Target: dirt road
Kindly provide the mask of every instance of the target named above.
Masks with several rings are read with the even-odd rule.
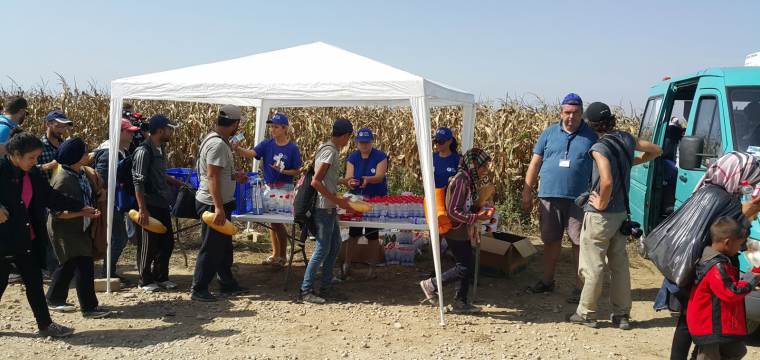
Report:
[[[646,262],[634,258],[632,267],[634,331],[621,331],[604,322],[599,330],[563,323],[565,314],[576,308],[564,302],[571,289],[572,277],[569,249],[565,249],[556,292],[552,295],[529,295],[523,290],[534,282],[540,270],[540,253],[535,256],[527,270],[510,279],[482,278],[478,296],[484,312],[478,316],[448,315],[446,327],[439,326],[436,308],[419,305],[420,293],[417,283],[432,267],[431,260],[419,261],[416,268],[392,267],[379,269],[379,279],[372,281],[352,281],[340,285],[340,290],[350,296],[350,302],[320,306],[294,303],[296,282],[292,281],[290,293],[282,290],[284,274],[259,265],[265,254],[246,252],[236,253],[236,271],[243,285],[253,289],[250,295],[207,304],[192,302],[187,291],[191,283],[193,259],[187,269],[178,253],[173,260],[173,279],[180,284],[182,291],[145,294],[134,288],[110,295],[98,294],[102,304],[118,312],[113,318],[98,320],[85,320],[78,313],[53,315],[55,320],[77,328],[74,336],[61,340],[39,338],[33,335],[36,328],[21,285],[10,285],[0,304],[0,356],[13,359],[55,358],[60,359],[320,359],[451,359],[660,359],[668,356],[674,321],[667,313],[655,313],[650,306],[662,280]],[[756,343],[747,358],[760,358],[760,349]],[[609,307],[605,299],[600,316],[608,317]],[[304,266],[300,263],[295,276],[301,278]],[[69,300],[77,302],[73,289]],[[453,291],[450,287],[446,293],[449,299]],[[124,271],[132,270],[125,264]]]

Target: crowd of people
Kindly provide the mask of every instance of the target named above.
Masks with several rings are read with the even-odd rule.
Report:
[[[94,287],[96,261],[106,258],[104,213],[108,206],[105,198],[108,175],[110,139],[90,150],[82,139],[68,136],[75,122],[55,108],[45,118],[45,133],[38,137],[22,130],[29,105],[23,97],[6,98],[0,120],[0,233],[7,234],[0,242],[0,296],[10,281],[23,281],[41,335],[65,337],[74,331],[51,320],[50,311],[67,312],[78,309],[67,300],[69,286],[75,278],[79,310],[87,318],[104,318],[112,313],[99,304]],[[542,132],[535,145],[522,192],[522,208],[530,213],[538,203],[540,235],[544,244],[542,276],[527,291],[531,293],[554,292],[557,286],[554,279],[565,233],[570,240],[577,273],[566,302],[579,305],[566,321],[591,327],[598,327],[597,310],[606,268],[610,271],[611,324],[625,330],[630,329],[631,285],[626,245],[628,241],[630,172],[633,166],[653,160],[662,154],[660,147],[616,128],[616,117],[607,105],[596,102],[584,108],[581,97],[571,92],[561,101],[559,121]],[[113,220],[110,265],[104,262],[99,276],[111,275],[126,284],[130,281],[115,270],[128,239],[134,239],[138,248],[135,264],[139,274],[138,287],[147,292],[178,288],[170,278],[169,263],[175,245],[170,204],[174,202],[172,189],[190,186],[167,174],[166,148],[178,124],[161,113],[146,119],[126,104],[123,114],[117,160],[117,197]],[[342,245],[347,248],[341,276],[350,276],[353,250],[360,243],[379,249],[378,228],[352,228],[344,245],[338,226],[338,208],[350,209],[348,198],[337,195],[339,186],[344,186],[353,194],[371,197],[388,195],[388,155],[374,146],[375,135],[369,127],[355,131],[351,120],[336,118],[329,139],[319,146],[314,156],[310,186],[317,192],[312,215],[316,244],[300,287],[300,300],[316,304],[347,299],[335,289],[333,271]],[[681,289],[682,310],[674,340],[674,358],[685,358],[692,341],[699,345],[700,356],[713,359],[715,354],[741,354],[743,348],[735,341],[736,321],[717,328],[711,315],[717,306],[732,315],[744,310],[734,304],[759,283],[751,272],[741,281],[731,259],[748,236],[748,223],[760,210],[760,201],[738,206],[737,217],[714,217],[698,268],[694,289]],[[238,106],[221,106],[213,130],[202,139],[195,165],[200,179],[194,202],[197,216],[210,211],[215,225],[224,225],[235,209],[235,184],[247,182],[245,172],[235,170],[235,156],[261,160],[264,182],[272,189],[294,191],[294,182],[306,171],[299,148],[290,138],[288,115],[277,112],[267,121],[270,137],[251,148],[243,147],[239,132],[246,119]],[[442,284],[458,283],[452,312],[472,313],[481,310],[467,298],[474,271],[473,247],[481,240],[476,224],[491,217],[477,201],[481,180],[488,174],[491,155],[476,147],[461,154],[452,129],[439,127],[433,135],[435,188],[445,191],[445,208],[452,226],[444,235],[456,265],[442,274]],[[233,275],[233,239],[202,222],[200,245],[190,292],[193,301],[216,302],[218,295],[233,296],[248,292]],[[736,195],[739,181],[760,182],[760,164],[755,157],[733,152],[712,165],[696,192],[715,186]],[[288,235],[283,225],[271,224],[272,253],[263,264],[280,269],[285,264]],[[426,301],[437,302],[437,278],[419,282]],[[168,229],[162,235],[145,230],[152,217]],[[376,251],[369,251],[367,279],[375,278]],[[354,138],[356,149],[342,162],[339,154]],[[139,213],[134,223],[125,216],[133,208]],[[220,286],[217,294],[209,290],[214,278]],[[51,279],[46,295],[43,290],[43,278]],[[726,168],[739,169],[730,176],[726,176]]]

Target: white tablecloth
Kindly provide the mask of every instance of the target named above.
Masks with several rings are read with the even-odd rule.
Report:
[[[412,230],[421,231],[429,230],[427,224],[394,223],[359,221],[339,221],[339,225],[342,227],[361,227],[383,229]],[[294,220],[292,216],[276,214],[253,215],[253,214],[232,215],[232,220],[243,222],[268,223],[283,224],[293,224]]]

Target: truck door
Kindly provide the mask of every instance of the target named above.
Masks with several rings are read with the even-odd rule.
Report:
[[[723,129],[728,129],[721,114],[722,94],[716,89],[707,88],[698,90],[695,96],[696,110],[691,114],[687,128],[686,134],[692,136],[698,136],[703,138],[705,142],[703,153],[711,156],[703,156],[700,168],[689,170],[678,168],[678,180],[676,192],[676,202],[678,207],[690,197],[709,165],[724,154],[727,140]]]
[[[649,206],[648,190],[650,186],[651,171],[649,163],[634,166],[631,170],[630,189],[629,193],[631,216],[633,220],[646,225],[648,215],[646,210]],[[655,142],[655,136],[657,132],[657,126],[662,105],[663,99],[663,95],[657,95],[649,98],[646,105],[638,135],[639,139]]]

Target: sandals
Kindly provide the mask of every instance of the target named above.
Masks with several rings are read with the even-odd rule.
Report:
[[[270,256],[267,259],[261,263],[264,265],[268,265],[278,267],[284,267],[286,263],[286,259],[278,257]]]

